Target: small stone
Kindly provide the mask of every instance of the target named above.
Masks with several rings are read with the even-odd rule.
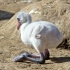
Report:
[[[0,36],[0,39],[4,39],[4,36]]]

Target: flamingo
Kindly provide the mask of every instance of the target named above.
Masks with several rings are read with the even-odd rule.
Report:
[[[17,22],[18,20],[17,26],[17,30],[20,30],[21,39],[24,44],[28,46],[30,45],[34,47],[34,48],[39,54],[40,55],[35,55],[28,52],[25,52],[15,57],[14,60],[16,62],[23,61],[23,59],[24,59],[34,62],[41,64],[44,64],[46,59],[47,61],[50,57],[50,54],[48,49],[51,48],[55,48],[56,47],[62,42],[63,38],[62,34],[61,33],[58,29],[53,23],[45,21],[38,21],[32,22],[32,19],[29,13],[23,12],[19,12],[17,15]]]

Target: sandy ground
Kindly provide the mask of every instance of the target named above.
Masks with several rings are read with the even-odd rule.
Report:
[[[52,48],[54,49],[49,49],[50,53],[50,59],[48,60],[46,60],[45,64],[37,64],[29,61],[23,62],[13,62],[13,58],[17,55],[24,52],[25,51],[31,52],[30,51],[32,52],[30,53],[38,53],[33,49],[35,48],[27,47],[21,42],[20,37],[18,32],[20,31],[16,31],[16,27],[14,26],[13,25],[14,22],[15,24],[16,22],[14,18],[15,18],[15,16],[10,20],[11,19],[0,20],[0,70],[70,70],[70,50],[68,49],[64,49],[58,48],[60,49]],[[19,3],[19,1],[20,0],[17,0],[17,2],[14,2],[14,0],[8,0],[6,3],[5,0],[3,0],[0,2],[1,4],[0,9],[7,12],[14,13],[14,14],[19,11],[22,7],[25,7],[21,4],[20,3],[24,3],[22,2]],[[29,8],[23,8],[26,12],[28,9],[28,13],[32,8],[32,6],[30,10],[29,9],[30,6],[27,7]],[[48,17],[47,18],[46,20],[54,22],[53,21],[53,20]],[[16,5],[15,8],[15,10],[11,7],[14,5]],[[34,21],[39,18],[33,18]],[[49,0],[47,0],[48,4],[49,5],[51,5],[51,4],[49,4]],[[52,1],[55,1],[53,0],[50,0],[50,3],[52,3]],[[32,16],[34,17],[37,15],[35,14]],[[36,2],[34,5],[32,4],[33,6],[37,4]],[[27,6],[28,5],[32,3],[27,4],[26,2]],[[39,10],[44,10],[40,8]],[[3,5],[7,5],[6,7]],[[12,23],[11,21],[13,20],[13,23]],[[45,2],[46,0],[42,1]],[[63,1],[67,2],[65,0]],[[64,17],[66,15],[65,13]],[[19,6],[18,8],[16,7]],[[40,18],[43,19],[45,18]],[[47,19],[49,18],[50,20]],[[9,27],[10,25],[10,29]],[[18,3],[18,6],[17,4]],[[56,21],[55,22],[56,24]]]

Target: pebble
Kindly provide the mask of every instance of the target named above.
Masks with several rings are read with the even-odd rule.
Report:
[[[0,36],[0,40],[5,38],[4,37],[4,36]]]

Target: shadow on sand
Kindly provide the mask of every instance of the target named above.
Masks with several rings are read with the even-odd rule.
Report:
[[[0,20],[10,19],[14,14],[15,13],[11,13],[6,11],[0,10]]]
[[[50,58],[50,60],[56,63],[61,63],[66,62],[70,62],[70,57],[52,57],[54,58]]]

